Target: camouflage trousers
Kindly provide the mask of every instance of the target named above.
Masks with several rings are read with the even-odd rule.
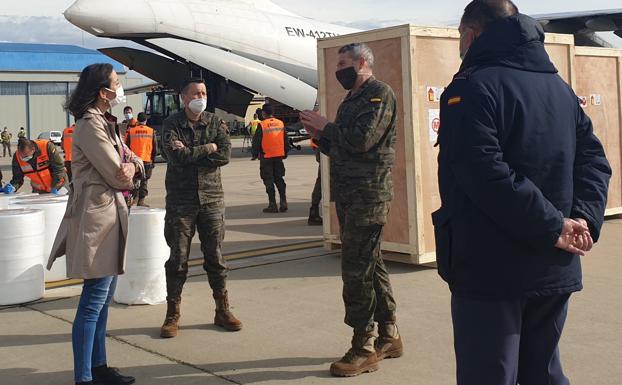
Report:
[[[343,298],[345,306],[345,323],[354,329],[355,334],[365,334],[374,330],[374,321],[380,323],[396,321],[396,306],[388,273],[381,255],[380,246],[383,228],[383,224],[376,223],[361,225],[355,216],[360,213],[337,201],[337,213],[340,225],[340,233],[342,245],[341,254],[343,289]]]
[[[148,195],[148,184],[149,180],[152,176],[153,170],[153,163],[145,163],[144,166],[145,170],[145,174],[143,178],[138,182],[138,188],[133,190],[132,193],[133,200],[146,198]]]
[[[320,203],[322,197],[321,184],[321,174],[320,155],[320,151],[315,149],[316,160],[318,163],[318,172],[311,198],[311,207],[318,207]]]
[[[6,156],[7,151],[8,149],[9,157],[12,156],[11,147],[11,143],[9,142],[4,142],[2,143],[3,147],[3,157],[7,157]]]
[[[225,235],[224,212],[224,202],[215,202],[204,205],[190,206],[177,206],[167,205],[166,210],[164,233],[167,243],[170,248],[170,257],[165,264],[167,287],[167,301],[180,301],[183,288],[188,272],[188,262],[192,240],[197,230],[201,244],[201,248],[204,258],[203,268],[207,273],[209,284],[213,291],[221,291],[225,289],[228,270],[220,249]]]

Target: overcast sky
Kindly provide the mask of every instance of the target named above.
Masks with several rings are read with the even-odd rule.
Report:
[[[432,25],[443,25],[456,23],[469,0],[434,0],[430,1],[396,0],[272,0],[277,4],[295,13],[322,21],[335,22],[363,29],[408,23]],[[128,45],[124,42],[97,38],[83,32],[66,21],[62,16],[62,12],[72,4],[74,0],[0,0],[0,41],[74,44],[94,48],[109,46]],[[586,1],[558,0],[515,0],[521,12],[531,15],[586,10],[622,8],[622,2],[618,0],[594,0]],[[621,45],[622,40],[610,34],[607,38]],[[122,8],[111,12],[122,12]]]

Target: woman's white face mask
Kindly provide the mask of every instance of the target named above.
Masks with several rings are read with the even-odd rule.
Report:
[[[124,90],[121,84],[119,87],[115,90],[117,91],[111,90],[113,89],[105,88],[105,89],[111,92],[115,92],[116,95],[114,99],[108,100],[109,103],[111,108],[112,108],[118,105],[126,102],[126,97],[124,93]]]

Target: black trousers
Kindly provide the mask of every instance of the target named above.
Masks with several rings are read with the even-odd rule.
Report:
[[[563,373],[558,346],[566,317],[570,294],[559,295],[518,300],[484,300],[452,296],[451,305],[453,323],[458,385],[569,385],[570,383]]]
[[[71,182],[72,180],[72,176],[71,161],[65,161],[64,164],[68,178],[68,181]]]
[[[264,184],[270,201],[275,201],[275,184],[282,201],[286,200],[286,184],[284,180],[285,172],[285,168],[283,158],[270,158],[266,159],[260,159],[260,177]]]

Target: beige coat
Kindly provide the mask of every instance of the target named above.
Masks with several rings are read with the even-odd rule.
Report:
[[[73,180],[67,209],[56,237],[47,266],[49,270],[57,258],[66,254],[67,274],[70,278],[90,279],[123,274],[125,267],[126,244],[128,228],[128,209],[121,191],[133,189],[132,183],[121,183],[116,176],[122,162],[123,144],[115,133],[113,125],[107,122],[103,114],[98,109],[92,108],[77,122],[73,137],[73,155],[72,164]],[[125,147],[140,172],[144,172],[143,162]]]

